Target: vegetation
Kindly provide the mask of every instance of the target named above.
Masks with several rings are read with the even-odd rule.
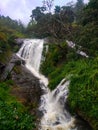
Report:
[[[24,37],[24,33],[23,35],[25,29],[22,24],[21,22],[16,22],[18,21],[12,20],[12,19],[8,17],[0,16],[0,62],[2,63],[6,63],[8,62],[10,57],[12,53],[12,52],[16,52],[18,48],[18,47],[15,43],[15,39],[18,38],[22,38]]]
[[[81,14],[82,19],[81,20],[81,26],[82,24],[81,28],[82,27],[80,32],[80,34],[78,30],[78,32],[77,39],[75,36],[75,42],[80,45],[81,45],[83,50],[85,50],[85,52],[86,52],[92,57],[93,57],[97,56],[98,52],[98,37],[97,39],[98,31],[98,1],[96,0],[90,0],[89,4],[85,7]]]
[[[35,125],[34,123],[35,117],[30,115],[27,111],[25,107],[14,98],[16,97],[13,97],[10,93],[11,87],[12,86],[8,84],[12,84],[13,86],[12,81],[7,81],[6,83],[4,82],[0,83],[0,129],[4,130],[8,129],[6,130],[13,130],[17,129],[20,130],[18,129],[25,130],[31,130],[35,129]]]
[[[77,45],[82,46],[81,49],[91,56],[93,56],[91,57],[97,56],[98,52],[98,44],[97,46],[98,40],[97,36],[98,34],[98,1],[96,0],[90,0],[90,2],[86,6],[83,2],[83,0],[77,0],[76,4],[71,4],[71,3],[65,6],[59,7],[61,6],[55,6],[54,11],[54,13],[51,13],[51,11],[47,11],[47,6],[50,5],[46,3],[50,2],[46,0],[44,5],[41,7],[36,7],[33,11],[32,9],[31,20],[29,24],[28,23],[27,32],[28,34],[33,36],[34,37],[42,38],[47,37],[55,38],[57,43],[61,43],[59,42],[66,40],[64,39],[71,40],[77,44]],[[51,9],[52,7],[53,1],[50,1]]]
[[[98,103],[98,96],[97,98],[98,92],[98,83],[97,79],[98,73],[98,68],[97,64],[98,62],[98,58],[94,60],[89,60],[83,61],[85,60],[80,61],[76,62],[78,63],[72,64],[74,69],[74,71],[76,71],[74,75],[73,75],[71,79],[71,83],[69,89],[70,93],[69,94],[69,100],[71,107],[71,109],[77,112],[83,117],[87,120],[88,120],[91,125],[92,126],[94,130],[97,130],[98,126],[98,121],[97,123],[98,117],[97,118],[98,114],[98,106],[97,101]]]

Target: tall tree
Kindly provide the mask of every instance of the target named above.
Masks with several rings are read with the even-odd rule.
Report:
[[[82,16],[81,19],[82,29],[80,33],[80,35],[78,34],[79,37],[78,38],[77,40],[80,45],[86,50],[89,55],[94,56],[98,55],[98,0],[90,0],[90,1],[83,10]]]
[[[55,10],[54,8],[55,12],[55,14],[56,14],[60,13],[61,9],[61,7],[59,6],[55,6]]]
[[[85,25],[89,23],[93,23],[91,22],[98,24],[98,0],[90,0],[90,2],[88,4],[84,9],[83,15],[81,16],[83,16],[82,19],[82,24]]]
[[[37,7],[33,10],[32,11],[32,16],[31,14],[32,21],[36,20],[37,22],[43,17],[44,13],[44,11],[47,9],[44,7]]]
[[[46,7],[47,11],[49,11],[50,14],[51,12],[51,11],[53,4],[54,0],[43,0],[43,6]]]
[[[83,10],[84,4],[84,0],[77,0],[76,7],[77,11],[81,10],[82,8]]]
[[[78,23],[81,21],[81,17],[82,11],[85,5],[84,2],[84,0],[77,0],[75,7],[76,20]]]

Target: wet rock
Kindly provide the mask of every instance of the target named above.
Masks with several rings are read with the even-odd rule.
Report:
[[[5,66],[3,63],[0,63],[0,75],[3,73]]]
[[[53,124],[54,125],[59,125],[61,123],[58,121]]]
[[[11,92],[11,94],[15,96],[19,101],[20,102],[27,107],[29,112],[36,117],[36,127],[38,127],[39,122],[40,112],[38,110],[40,99],[41,94],[42,96],[42,91],[40,87],[40,83],[38,78],[37,78],[23,65],[19,66],[21,65],[15,65],[15,66],[11,73],[12,80],[13,80],[15,84]],[[38,130],[37,128],[34,130]]]
[[[88,122],[83,119],[78,115],[77,114],[75,123],[77,127],[77,130],[92,130],[92,129]]]
[[[20,46],[23,44],[24,39],[18,38],[16,39],[15,40],[16,44]]]
[[[34,76],[29,70],[25,68],[26,67],[22,65],[22,66],[19,67],[18,65],[18,69],[20,69],[20,70],[19,72],[21,73],[14,72],[16,71],[14,69],[11,73],[12,79],[15,83],[16,85],[16,87],[13,92],[16,96],[20,97],[21,100],[21,97],[24,101],[23,104],[26,105],[32,106],[31,110],[32,112],[37,111],[34,109],[34,111],[33,110],[34,106],[36,109],[36,106],[37,108],[40,100],[40,97],[42,93],[42,91],[40,87],[39,79]],[[17,90],[18,87],[18,92]]]
[[[1,82],[2,81],[6,80],[8,76],[11,72],[16,64],[17,65],[25,64],[25,61],[21,59],[15,54],[13,54],[10,61],[9,62],[6,66],[1,66],[1,69],[4,68],[4,70],[2,70],[2,74],[0,78]]]

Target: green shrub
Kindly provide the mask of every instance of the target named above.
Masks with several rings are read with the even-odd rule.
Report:
[[[77,62],[77,68],[75,68],[76,70],[76,74],[72,76],[71,81],[69,88],[69,97],[68,97],[71,108],[71,110],[76,111],[76,112],[79,111],[81,112],[83,117],[89,121],[94,130],[97,130],[98,124],[97,122],[98,118],[98,95],[97,97],[98,93],[98,69],[97,62],[98,64],[98,59],[94,59],[96,60],[91,60],[83,62]],[[81,67],[79,64],[81,63]]]
[[[2,101],[0,101],[0,129],[3,130],[16,130],[14,129],[21,130],[34,130],[32,129],[36,127],[35,126],[33,122],[34,122],[34,118],[24,111],[23,112],[23,107],[18,103],[17,102],[11,103],[10,104],[6,102]]]
[[[14,98],[16,97],[12,97],[10,94],[10,86],[7,85],[10,84],[12,85],[12,83],[10,80],[8,83],[8,81],[5,83],[0,83],[0,130],[17,130],[15,129],[20,130],[31,130],[35,129],[35,117],[30,115],[27,111],[25,107]],[[9,84],[6,84],[7,83]]]

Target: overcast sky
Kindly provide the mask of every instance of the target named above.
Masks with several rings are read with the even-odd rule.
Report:
[[[44,0],[0,0],[0,14],[5,16],[9,16],[10,18],[19,20],[20,19],[23,23],[27,24],[29,22],[31,13],[33,9],[37,6],[42,6],[42,1]],[[54,5],[58,5],[63,6],[61,5],[66,5],[66,3],[73,1],[71,0],[54,0]],[[89,0],[84,0],[85,3],[89,2],[87,1]],[[72,0],[75,2],[78,0]]]

